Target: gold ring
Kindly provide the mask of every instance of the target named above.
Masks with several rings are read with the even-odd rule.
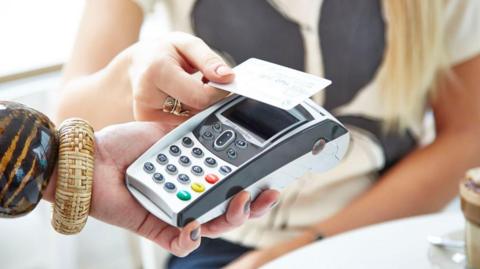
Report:
[[[181,102],[174,98],[168,95],[163,104],[163,111],[168,113],[173,114],[177,116],[189,116],[190,111],[186,110],[182,110],[182,106]]]

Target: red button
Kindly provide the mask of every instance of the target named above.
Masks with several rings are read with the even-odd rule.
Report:
[[[218,176],[217,176],[214,174],[207,174],[205,177],[205,179],[208,183],[213,184],[214,184],[219,180]]]

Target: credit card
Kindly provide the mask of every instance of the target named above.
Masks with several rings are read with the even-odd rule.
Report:
[[[222,84],[211,82],[208,83],[213,87],[254,99],[261,102],[287,110],[291,109],[305,100],[331,84],[331,81],[314,75],[303,72],[255,58],[251,58],[233,68],[235,75],[235,80],[229,84]]]

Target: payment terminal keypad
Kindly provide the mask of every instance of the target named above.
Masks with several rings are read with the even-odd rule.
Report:
[[[174,143],[159,151],[153,159],[145,162],[143,168],[145,175],[145,180],[150,180],[154,182],[158,188],[157,192],[166,199],[174,199],[186,206],[192,201],[199,197],[228,175],[233,172],[236,167],[230,163],[224,161],[211,152],[197,139],[193,133],[189,133]],[[212,127],[207,134],[203,133],[202,138],[211,142],[213,148],[213,144],[224,133],[223,126],[219,124]],[[230,130],[229,134],[223,144],[227,144],[223,150],[228,151],[228,145],[233,146],[235,141],[230,138],[236,136],[235,132]]]

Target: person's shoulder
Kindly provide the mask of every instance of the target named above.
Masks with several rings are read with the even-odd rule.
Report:
[[[452,63],[457,63],[468,59],[476,55],[480,54],[480,0],[448,0],[446,3],[445,15],[446,23],[446,37],[449,54]]]

